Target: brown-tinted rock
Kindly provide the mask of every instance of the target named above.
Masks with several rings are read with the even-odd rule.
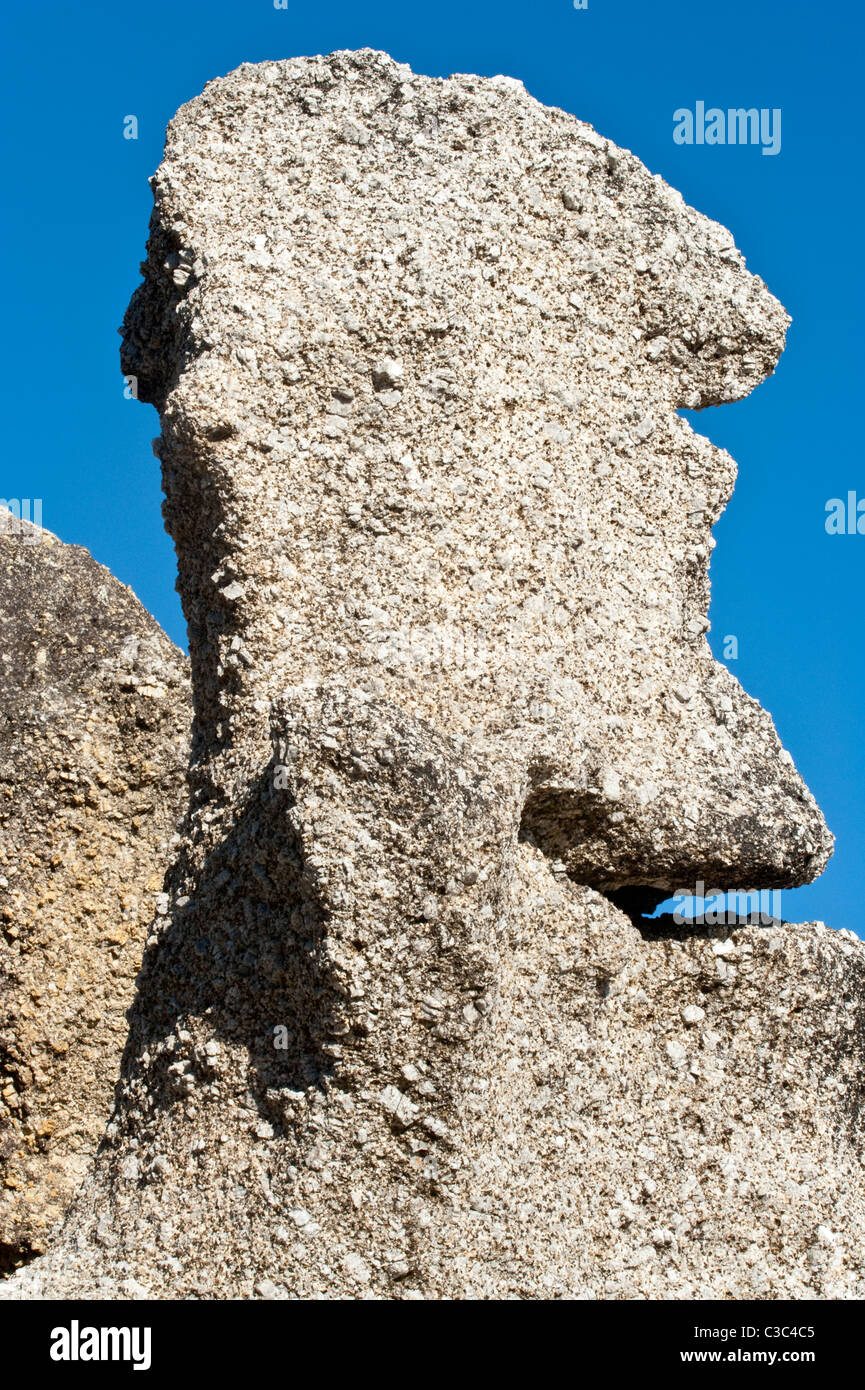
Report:
[[[0,1257],[8,1266],[42,1247],[47,1229],[62,1214],[99,1141],[110,1109],[147,925],[155,914],[183,803],[188,744],[189,696],[186,661],[132,594],[81,548],[62,544],[52,534],[22,525],[0,529]]]

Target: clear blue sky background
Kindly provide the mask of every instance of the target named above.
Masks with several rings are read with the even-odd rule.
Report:
[[[142,258],[151,203],[147,179],[159,162],[165,125],[178,106],[238,63],[363,46],[382,48],[422,73],[515,74],[539,100],[573,112],[662,174],[691,204],[730,227],[748,262],[794,315],[786,353],[776,375],[744,403],[703,412],[691,422],[736,457],[741,472],[733,500],[716,529],[711,642],[720,657],[725,633],[739,638],[738,678],[768,709],[839,839],[835,858],[817,885],[783,895],[783,914],[793,921],[815,917],[865,933],[861,866],[864,824],[865,736],[861,718],[865,536],[829,537],[824,528],[826,499],[865,489],[859,415],[863,328],[862,9],[858,3],[744,0],[704,6],[673,0],[591,0],[583,12],[567,0],[406,5],[404,1],[297,3],[276,11],[271,0],[143,0],[137,4],[48,2],[5,7],[2,44],[4,305],[6,324],[0,345],[6,402],[0,497],[42,497],[45,524],[67,541],[81,543],[133,589],[179,644],[185,645],[171,544],[162,530],[158,468],[149,445],[159,426],[154,410],[123,398],[116,334]],[[672,111],[701,99],[710,105],[782,108],[782,149],[774,158],[757,148],[676,146]],[[123,139],[123,117],[138,116],[139,140]]]

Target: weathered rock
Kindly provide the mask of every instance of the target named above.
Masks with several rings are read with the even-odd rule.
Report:
[[[712,658],[706,641],[710,529],[733,488],[734,463],[676,417],[676,408],[737,400],[773,370],[787,318],[718,226],[701,217],[634,158],[504,78],[422,79],[383,55],[365,52],[245,67],[213,84],[175,117],[158,177],[146,275],[127,313],[123,366],[160,410],[167,524],[176,541],[197,701],[191,815],[170,883],[170,911],[153,925],[107,1140],[51,1254],[18,1276],[5,1296],[406,1297],[861,1296],[864,1181],[857,1131],[862,1046],[861,945],[821,927],[649,933],[615,905],[709,881],[719,888],[781,887],[810,880],[824,865],[832,839],[766,715]]]
[[[242,67],[183,108],[172,123],[160,172],[146,274],[128,312],[123,370],[138,377],[140,397],[160,405],[167,522],[177,544],[204,742],[203,767],[220,789],[234,778],[234,749],[268,746],[267,707],[285,686],[340,676],[494,752],[512,750],[531,773],[526,820],[578,880],[606,889],[635,884],[793,885],[820,872],[832,841],[763,711],[713,659],[705,638],[711,529],[734,487],[734,461],[691,430],[675,409],[739,399],[771,371],[783,346],[787,315],[745,266],[728,232],[694,211],[636,160],[563,112],[542,107],[509,79],[422,78],[369,52]]]
[[[24,523],[0,529],[0,1266],[10,1266],[43,1246],[46,1231],[63,1213],[105,1128],[127,1029],[126,1018],[148,923],[154,916],[183,800],[188,746],[189,700],[186,662],[132,594],[85,552]]]

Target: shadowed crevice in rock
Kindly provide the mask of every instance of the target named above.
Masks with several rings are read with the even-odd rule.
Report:
[[[293,798],[285,791],[275,791],[272,765],[251,786],[243,801],[232,813],[223,836],[194,872],[187,861],[176,866],[171,878],[171,910],[148,942],[132,1013],[133,1024],[123,1060],[120,1095],[135,1086],[143,1104],[158,1113],[194,1091],[206,1102],[219,1103],[220,1050],[224,1046],[244,1054],[246,1073],[242,1083],[265,1112],[267,1091],[277,1085],[294,1090],[319,1085],[334,1069],[326,1047],[335,1034],[341,993],[327,962],[325,914],[311,889],[299,835],[292,823]],[[210,1052],[178,1047],[178,1036],[195,1020],[206,1019]],[[275,1029],[286,1029],[280,1049],[275,1046]]]
[[[607,892],[607,896],[613,905],[622,911],[639,927],[641,918],[648,918],[668,895],[666,890],[661,890],[643,885],[635,885]]]
[[[0,1246],[0,1277],[6,1277],[25,1265],[39,1254],[39,1250],[32,1247],[28,1244],[18,1244],[2,1242]]]

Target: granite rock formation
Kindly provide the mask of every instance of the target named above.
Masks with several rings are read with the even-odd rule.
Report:
[[[62,1215],[98,1144],[109,1116],[147,924],[164,905],[159,896],[184,802],[190,711],[186,661],[133,596],[83,549],[63,544],[47,532],[21,523],[0,529],[0,1267],[9,1267],[43,1248],[47,1230]]]
[[[4,1296],[311,1297],[861,1297],[865,1203],[861,1152],[862,948],[855,938],[812,927],[678,929],[641,922],[638,911],[676,890],[781,888],[812,880],[831,853],[831,836],[766,714],[713,659],[706,640],[711,529],[734,486],[733,460],[693,431],[675,411],[740,399],[774,370],[788,318],[720,229],[639,163],[566,113],[541,107],[511,78],[421,78],[384,55],[366,51],[240,67],[179,111],[158,174],[145,277],[127,312],[122,367],[160,412],[166,523],[176,543],[195,694],[190,814],[169,883],[169,910],[151,926],[114,1112],[101,1151],[50,1254],[17,1276]]]

